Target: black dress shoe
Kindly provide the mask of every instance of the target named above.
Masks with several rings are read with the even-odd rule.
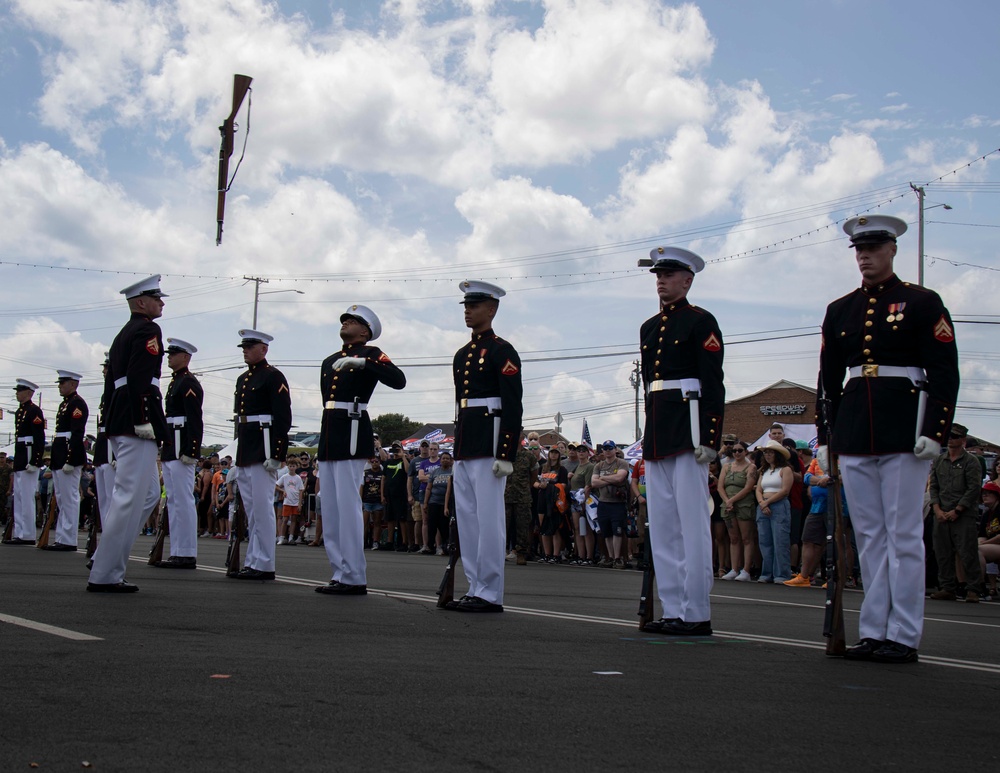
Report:
[[[463,612],[486,613],[503,613],[503,605],[492,603],[478,597],[465,597],[457,606],[457,610]]]
[[[9,540],[3,540],[1,544],[8,545],[35,545],[35,540],[30,540],[18,538],[14,538]]]
[[[75,545],[70,545],[58,543],[52,543],[41,548],[41,549],[50,551],[63,552],[77,552],[79,548]]]
[[[916,662],[918,661],[918,650],[896,642],[886,641],[882,646],[875,650],[871,657],[872,660],[882,663],[901,664]]]
[[[364,584],[348,584],[332,581],[328,584],[314,588],[315,592],[328,595],[367,595],[367,586]]]
[[[87,562],[86,567],[88,570],[92,570],[94,562],[92,557]]]
[[[163,560],[156,562],[155,566],[161,568],[190,569],[197,569],[196,557],[184,557],[170,556],[167,560]]]
[[[690,622],[680,620],[673,622],[665,622],[661,628],[660,632],[667,635],[682,636],[711,636],[713,633],[710,621]]]
[[[447,602],[443,608],[447,610],[454,611],[458,611],[459,605],[472,599],[473,598],[467,595],[463,595],[460,599]]]
[[[681,622],[679,618],[661,618],[658,620],[647,623],[643,628],[644,632],[657,633],[661,633],[664,626],[671,623]]]
[[[234,576],[238,579],[266,581],[275,580],[275,573],[272,571],[264,571],[253,569],[249,567],[245,567],[244,569]]]
[[[875,651],[883,646],[886,642],[870,638],[864,638],[855,645],[846,649],[844,653],[844,658],[850,660],[867,660],[871,659]]]
[[[124,580],[118,583],[110,583],[104,584],[92,583],[88,583],[86,590],[89,592],[106,593],[134,593],[139,591],[139,587]]]

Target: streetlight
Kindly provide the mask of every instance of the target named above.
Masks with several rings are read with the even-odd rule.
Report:
[[[911,189],[917,194],[919,210],[918,223],[918,285],[924,286],[924,213],[926,209],[930,209],[941,207],[948,211],[954,208],[948,204],[940,203],[925,207],[925,189],[921,186],[916,186],[910,182]]]

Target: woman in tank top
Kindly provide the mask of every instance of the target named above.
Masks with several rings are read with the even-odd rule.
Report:
[[[790,532],[791,514],[788,498],[793,482],[793,474],[787,462],[791,453],[780,443],[770,439],[763,449],[764,464],[761,468],[756,486],[758,539],[762,558],[762,569],[758,582],[772,582],[781,583],[791,578]]]
[[[754,557],[756,536],[754,491],[757,480],[757,469],[748,459],[747,446],[743,441],[737,441],[732,448],[733,459],[725,464],[719,477],[718,491],[722,498],[722,516],[727,526],[730,544],[730,571],[720,579],[747,582],[751,580],[750,568]]]

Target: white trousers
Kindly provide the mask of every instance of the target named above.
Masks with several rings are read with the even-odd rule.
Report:
[[[319,462],[319,474],[320,486],[326,506],[322,516],[324,546],[333,571],[332,581],[352,585],[366,585],[366,560],[364,556],[364,525],[360,495],[360,487],[363,481],[365,464],[364,458],[347,460]]]
[[[503,604],[505,543],[506,537],[504,500],[505,478],[497,478],[492,471],[494,457],[456,461],[454,467],[453,487],[456,505],[456,517],[460,541],[462,566],[469,584],[468,594],[494,604]]]
[[[12,509],[14,521],[13,539],[35,540],[37,535],[35,521],[36,517],[35,494],[38,489],[38,472],[24,471],[14,472],[14,483]]]
[[[55,534],[55,542],[59,544],[77,546],[80,514],[80,483],[82,467],[75,467],[72,472],[66,473],[60,468],[52,471],[52,479],[59,512]]]
[[[859,637],[892,641],[913,648],[919,647],[923,628],[925,576],[922,511],[924,490],[931,462],[917,459],[911,452],[876,456],[840,456],[839,460],[852,523],[856,537],[864,589],[859,624]]]
[[[195,465],[188,465],[179,460],[162,462],[162,471],[168,511],[169,523],[170,556],[183,557],[197,557],[197,514],[194,496]]]
[[[237,486],[246,511],[248,524],[248,541],[244,565],[255,570],[271,572],[275,571],[276,524],[274,505],[274,496],[277,479],[276,471],[267,471],[261,462],[254,465],[231,468],[230,477],[235,471],[237,478]]]
[[[112,498],[116,472],[115,468],[109,463],[95,467],[95,476],[97,492],[98,508],[102,521],[106,516],[110,510],[111,496]]]
[[[713,580],[712,547],[708,485],[708,466],[696,463],[693,452],[686,452],[663,460],[647,460],[645,464],[647,485],[648,535],[651,545],[657,589],[665,618],[678,618],[685,622],[702,622],[711,620],[710,595]]]
[[[141,527],[159,500],[159,487],[157,467],[157,445],[154,441],[128,436],[113,436],[108,439],[118,464],[110,504],[103,516],[102,533],[98,548],[94,555],[89,581],[96,584],[113,584],[124,580],[130,551]]]

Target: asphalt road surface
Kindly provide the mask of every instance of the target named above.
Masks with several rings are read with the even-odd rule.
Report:
[[[127,578],[142,590],[130,595],[86,594],[85,553],[56,553],[0,545],[0,772],[36,769],[44,771],[109,771],[318,771],[701,770],[739,773],[760,770],[946,770],[995,768],[1000,754],[995,720],[1000,694],[1000,603],[928,602],[920,663],[896,667],[824,657],[822,590],[717,581],[712,595],[714,637],[682,640],[639,633],[635,615],[641,578],[639,572],[549,565],[507,566],[504,615],[471,615],[437,610],[434,595],[446,558],[369,551],[369,596],[334,598],[311,591],[331,576],[322,548],[278,547],[278,581],[264,584],[226,579],[222,569],[227,543],[202,538],[197,571],[163,570],[145,564],[152,537],[138,538]],[[860,591],[844,593],[849,644],[855,640]],[[456,597],[467,587],[459,571]]]

